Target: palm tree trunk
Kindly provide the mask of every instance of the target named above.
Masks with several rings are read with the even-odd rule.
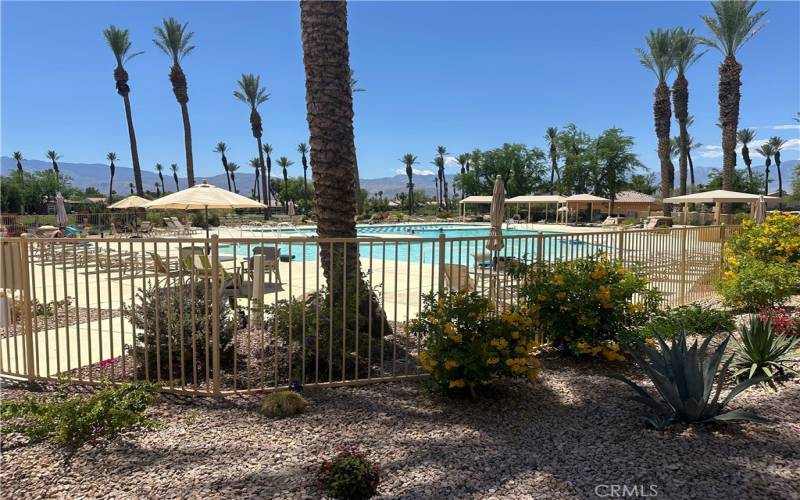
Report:
[[[691,148],[687,147],[687,157],[689,169],[689,179],[691,191],[693,194],[695,191],[695,178],[692,158],[691,155]]]
[[[189,188],[195,186],[195,180],[193,166],[192,141],[191,132],[191,126],[189,117],[188,106],[186,103],[180,103],[183,123],[186,163],[187,180]]]
[[[687,194],[687,156],[688,134],[687,126],[688,114],[688,101],[689,97],[688,88],[688,82],[683,74],[679,74],[674,81],[672,88],[672,94],[674,109],[674,113],[679,125],[679,194],[683,195]]]
[[[138,154],[138,149],[132,117],[132,112],[129,98],[127,92],[123,97],[130,143],[132,164],[134,177],[134,181],[136,188],[137,196],[143,196],[144,192],[142,180],[141,171]]]
[[[413,202],[413,183],[411,178],[409,178],[408,189],[408,201],[409,207],[408,205],[409,214],[413,214],[414,205]]]
[[[109,190],[108,202],[109,206],[112,202],[113,186],[113,184],[114,174],[112,173],[110,177]]]
[[[670,147],[670,125],[671,117],[670,94],[669,89],[665,83],[661,81],[655,91],[655,99],[653,107],[656,134],[658,139],[658,156],[660,160],[661,186],[662,197],[665,198],[669,197],[674,185],[674,173],[669,151]],[[663,210],[665,216],[671,216],[671,204],[665,203]]]
[[[782,210],[783,206],[782,204],[783,198],[782,180],[781,163],[780,154],[778,151],[775,155],[775,162],[778,181],[779,210]]]
[[[238,188],[236,187],[235,176],[235,175],[232,171],[231,173],[231,180],[233,184],[233,192],[238,193]]]
[[[304,164],[303,171],[304,195],[304,204],[308,204],[308,199],[307,178],[307,168]],[[305,209],[304,211],[306,212],[309,210]]]
[[[556,157],[551,148],[551,165],[550,188],[550,194],[553,195],[554,193],[554,189],[555,173],[557,169],[557,162]]]
[[[177,176],[177,174],[175,174],[173,178],[176,186],[176,191],[177,193],[180,189],[179,188],[179,180]]]
[[[768,196],[769,192],[769,175],[770,171],[771,161],[769,157],[767,157],[765,161],[765,175],[764,196]]]
[[[736,135],[739,119],[741,75],[741,66],[732,55],[727,55],[719,68],[719,84],[718,91],[719,119],[722,129],[723,175],[722,190],[732,190],[736,163]],[[726,213],[730,211],[730,204],[724,204],[722,211]]]
[[[266,179],[264,155],[262,144],[262,140],[260,134],[256,136],[258,151],[259,164],[259,168],[261,171],[261,178],[263,191],[266,191]],[[264,212],[264,217],[266,221],[270,216],[270,210],[268,205]],[[260,125],[260,115],[259,117],[259,127]],[[235,182],[234,187],[235,189]]]

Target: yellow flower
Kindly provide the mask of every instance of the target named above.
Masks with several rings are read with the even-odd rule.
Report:
[[[508,345],[508,341],[502,338],[495,338],[490,341],[490,345],[491,345],[496,348],[501,350],[506,348]]]
[[[511,335],[512,337],[512,339],[516,340],[520,338],[520,333],[517,331],[513,331]]]
[[[556,295],[558,299],[562,301],[566,299],[566,295],[567,296],[565,292],[560,292]]]
[[[609,347],[609,349],[615,352],[618,352],[620,349],[619,345],[616,343],[612,342]]]
[[[558,286],[563,286],[565,281],[563,275],[559,274],[555,274],[553,278],[552,283]]]
[[[445,369],[449,371],[459,366],[458,362],[454,360],[447,360],[444,364]]]
[[[498,357],[491,357],[487,359],[487,364],[491,365],[495,365],[496,364],[500,361]]]
[[[528,379],[531,383],[535,383],[537,378],[538,370],[536,369],[529,369],[527,373],[527,377]]]
[[[656,345],[657,341],[653,338],[652,337],[650,338],[645,339],[645,344],[646,344],[651,347],[653,347]]]
[[[589,351],[591,347],[590,345],[584,342],[577,342],[576,347],[580,352],[584,353],[589,352]]]
[[[463,379],[457,379],[449,382],[449,388],[461,388],[465,387],[465,383]]]

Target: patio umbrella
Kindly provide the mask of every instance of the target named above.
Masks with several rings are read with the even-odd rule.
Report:
[[[502,226],[504,207],[505,202],[504,185],[502,178],[498,175],[495,182],[492,196],[490,212],[490,227],[489,238],[486,243],[486,249],[497,252],[505,246],[502,237]]]
[[[67,217],[63,195],[59,192],[57,192],[55,198],[55,204],[56,216],[59,228],[63,229],[67,224]]]
[[[135,195],[131,195],[113,204],[107,208],[115,210],[129,209],[133,210],[134,218],[134,228],[138,228],[138,221],[136,209],[138,208],[142,208],[150,201],[146,199]]]
[[[761,195],[756,203],[753,216],[753,220],[757,223],[763,223],[766,217],[766,209],[767,211],[766,202],[763,195]]]
[[[204,181],[192,187],[168,195],[149,202],[142,206],[148,210],[157,209],[205,210],[206,239],[209,237],[208,218],[208,209],[262,208],[266,208],[264,204],[238,194],[219,188]]]

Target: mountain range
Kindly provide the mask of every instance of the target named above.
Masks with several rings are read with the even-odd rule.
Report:
[[[109,186],[109,168],[107,164],[96,164],[59,162],[59,168],[62,174],[71,178],[72,184],[78,188],[96,187],[101,193],[107,193]],[[398,193],[407,191],[407,179],[405,175],[396,175],[388,177],[361,179],[361,187],[369,191],[372,196],[382,191],[384,197],[392,198]],[[129,190],[129,183],[133,181],[133,171],[131,167],[115,166],[114,190],[120,194],[127,194]],[[415,190],[421,190],[430,195],[434,195],[434,175],[414,174]],[[254,174],[239,171],[236,175],[236,182],[242,194],[248,195],[255,179]],[[27,171],[38,171],[52,169],[50,161],[34,160],[23,160],[23,168]],[[791,177],[794,167],[800,160],[788,160],[783,162],[781,167],[784,179],[784,189],[790,189]],[[150,171],[142,171],[142,179],[145,190],[154,191],[155,185],[159,180],[157,173]],[[214,185],[227,188],[227,181],[224,173],[212,176],[196,176],[197,181],[205,180]],[[704,166],[695,166],[695,177],[698,184],[705,183],[712,169],[720,167]],[[16,169],[16,163],[11,157],[4,156],[0,158],[0,175]],[[167,191],[171,192],[176,189],[171,171],[164,171],[164,180]],[[778,190],[774,164],[771,169],[771,183],[770,190]],[[187,178],[179,176],[179,186],[184,189],[187,185]],[[454,175],[447,174],[448,185],[452,187]],[[754,171],[764,172],[764,165],[754,166]]]

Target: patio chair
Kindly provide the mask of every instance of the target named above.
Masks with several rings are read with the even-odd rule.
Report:
[[[471,277],[467,266],[458,264],[444,264],[445,286],[450,290],[455,290],[472,292],[476,290],[476,283]]]
[[[601,224],[601,226],[618,226],[619,224],[619,219],[616,217],[608,216]]]
[[[174,266],[171,265],[163,260],[159,254],[154,252],[148,252],[148,254],[152,260],[152,269],[156,274],[159,280],[159,284],[162,284],[161,280],[163,280],[163,284],[171,283],[176,278],[181,277],[182,271]]]
[[[279,270],[280,255],[280,248],[276,246],[259,246],[253,248],[251,252],[251,256],[247,261],[242,263],[243,271],[247,273],[252,281],[253,277],[253,257],[257,255],[262,255],[264,258],[264,272],[269,273],[270,282],[272,279],[272,274],[274,270],[277,283],[282,283]]]
[[[193,234],[199,230],[194,228],[189,224],[185,225],[176,217],[171,217],[172,222],[174,227],[178,232],[189,235]]]

